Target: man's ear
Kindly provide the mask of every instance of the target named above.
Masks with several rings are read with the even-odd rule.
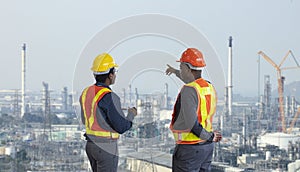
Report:
[[[109,75],[109,79],[112,79],[113,78],[113,74],[111,72]]]

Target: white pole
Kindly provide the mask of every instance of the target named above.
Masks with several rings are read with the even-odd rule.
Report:
[[[25,113],[25,108],[26,104],[25,100],[26,94],[26,74],[25,76],[26,72],[26,44],[24,43],[22,47],[22,82],[21,95],[22,99],[21,108],[21,116],[22,118]]]
[[[229,40],[229,46],[228,51],[229,49],[228,60],[228,86],[227,84],[228,90],[228,112],[229,116],[232,116],[232,86],[233,88],[232,83],[232,38],[230,35]]]

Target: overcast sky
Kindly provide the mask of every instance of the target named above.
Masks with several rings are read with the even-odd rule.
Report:
[[[244,1],[232,0],[216,1],[192,0],[188,1],[178,0],[167,0],[163,1],[155,0],[148,1],[138,0],[114,0],[110,1],[92,0],[88,1],[78,0],[51,0],[44,1],[32,0],[20,1],[12,0],[6,1],[0,0],[0,20],[1,24],[0,35],[0,89],[21,89],[21,47],[23,43],[27,43],[27,89],[34,90],[41,90],[43,81],[48,82],[52,90],[61,89],[66,86],[71,89],[76,65],[84,48],[93,37],[103,29],[113,23],[127,17],[145,14],[158,14],[171,16],[190,24],[205,36],[213,47],[218,55],[224,71],[227,76],[228,37],[233,35],[233,83],[234,93],[250,96],[257,96],[258,68],[258,51],[262,50],[278,64],[288,51],[291,49],[300,62],[300,24],[299,20],[300,14],[300,0],[252,0]],[[261,79],[266,74],[270,74],[273,87],[277,86],[275,69],[265,60],[261,60]],[[300,79],[300,70],[284,71],[287,84]],[[184,50],[177,50],[169,54],[179,55]],[[287,65],[294,66],[291,60],[287,60]],[[157,76],[157,71],[152,74]]]

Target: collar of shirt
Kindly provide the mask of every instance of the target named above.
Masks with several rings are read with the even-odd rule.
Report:
[[[94,83],[96,84],[94,85],[99,86],[105,87],[111,90],[111,88],[103,83],[99,82]]]

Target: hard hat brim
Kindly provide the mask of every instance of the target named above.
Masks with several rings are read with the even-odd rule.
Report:
[[[113,66],[107,70],[105,71],[100,71],[96,72],[98,71],[93,71],[92,67],[91,69],[93,72],[93,74],[97,75],[101,75],[108,74],[111,69],[113,68],[117,68],[120,67],[116,64],[113,65],[115,66]]]
[[[205,67],[206,66],[202,67],[196,67],[191,65],[190,63],[181,61],[179,60],[175,61],[177,62],[181,62],[187,65],[188,65],[189,68],[195,70],[203,70]]]

